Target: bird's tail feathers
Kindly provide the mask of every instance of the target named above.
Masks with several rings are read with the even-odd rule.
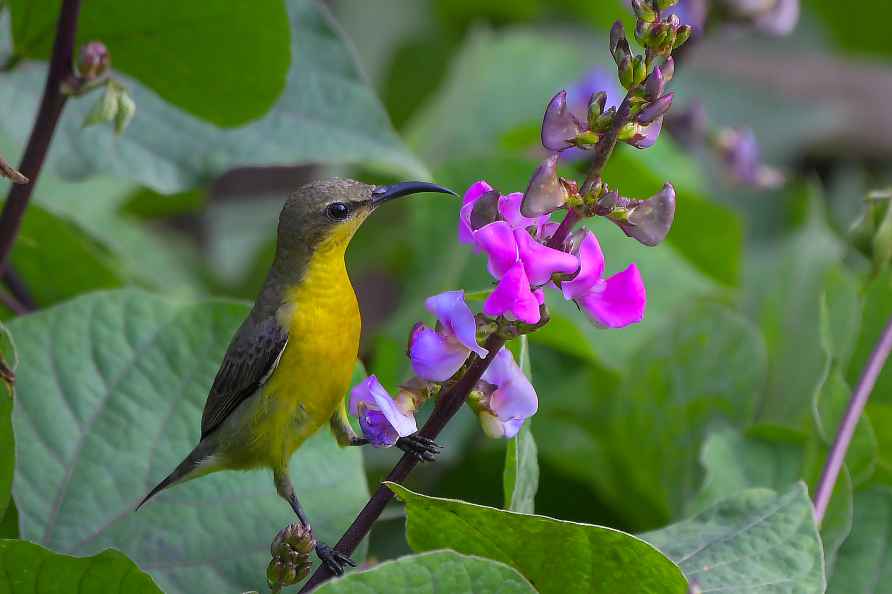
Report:
[[[195,477],[195,471],[200,467],[203,460],[207,457],[207,453],[200,444],[166,477],[151,490],[136,506],[137,511],[150,499],[162,490]]]

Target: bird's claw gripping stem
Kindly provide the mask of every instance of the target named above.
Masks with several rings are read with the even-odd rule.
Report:
[[[348,565],[355,568],[358,565],[349,556],[321,542],[317,542],[315,549],[317,555],[323,564],[333,575],[340,576],[344,574],[344,566]]]
[[[396,442],[396,446],[403,451],[413,456],[420,461],[433,461],[440,452],[441,446],[432,440],[416,433],[406,437],[402,437]]]

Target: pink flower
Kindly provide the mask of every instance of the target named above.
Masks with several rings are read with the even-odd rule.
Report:
[[[426,308],[437,317],[438,323],[436,331],[420,323],[414,327],[410,337],[409,354],[413,369],[418,376],[424,379],[438,382],[447,380],[459,370],[472,352],[483,358],[489,353],[476,342],[476,321],[473,313],[465,302],[463,291],[449,291],[431,297],[426,300]]]
[[[538,400],[534,388],[514,360],[510,351],[502,347],[482,376],[478,388],[478,399],[470,403],[478,415],[484,432],[491,437],[513,437],[518,433],[524,421],[537,412]]]
[[[480,180],[471,185],[464,194],[462,204],[460,211],[460,219],[458,229],[458,237],[461,242],[467,244],[474,244],[473,233],[470,218],[474,203],[478,200],[485,194],[493,189],[487,182]]]
[[[577,304],[597,326],[609,328],[617,328],[640,322],[644,316],[646,308],[646,291],[639,271],[636,265],[632,264],[624,270],[606,279],[602,278],[605,262],[600,246],[594,234],[589,231],[585,231],[576,251],[580,264],[579,272],[573,279],[561,283],[561,288],[565,298],[574,300]]]
[[[538,323],[541,318],[538,299],[530,287],[530,282],[524,269],[523,263],[518,260],[504,275],[497,286],[484,303],[483,310],[486,315],[494,317],[504,315],[510,319],[516,319],[526,323],[533,324]]]
[[[358,418],[364,435],[374,447],[392,447],[400,437],[405,437],[417,432],[417,426],[408,401],[400,403],[396,402],[381,385],[375,375],[371,375],[351,390],[350,405],[350,413]]]

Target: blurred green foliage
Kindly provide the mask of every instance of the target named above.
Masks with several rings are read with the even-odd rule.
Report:
[[[0,536],[28,539],[62,552],[87,555],[118,546],[170,592],[261,590],[266,543],[290,517],[265,475],[231,473],[186,484],[134,516],[129,508],[193,443],[200,406],[232,331],[247,306],[207,297],[253,298],[272,257],[278,209],[300,180],[339,174],[376,182],[429,177],[460,192],[482,177],[503,192],[523,191],[541,154],[536,131],[548,98],[595,66],[611,66],[605,39],[612,19],[630,16],[620,0],[474,3],[462,0],[356,2],[272,1],[220,13],[207,28],[160,23],[164,9],[183,22],[220,7],[164,4],[148,7],[87,1],[81,38],[103,38],[137,103],[137,117],[120,139],[107,128],[80,129],[95,96],[70,100],[12,256],[13,267],[43,312],[7,321],[22,357],[15,403],[0,392]],[[646,198],[670,180],[678,190],[678,216],[665,246],[641,247],[606,220],[586,223],[598,236],[612,273],[636,261],[648,286],[649,308],[642,325],[614,331],[594,329],[569,302],[549,300],[553,320],[525,348],[540,402],[540,412],[510,444],[486,439],[465,410],[441,436],[447,447],[439,464],[414,471],[409,486],[415,491],[500,508],[631,531],[666,529],[644,535],[706,588],[743,592],[737,571],[764,580],[797,580],[796,592],[821,592],[820,550],[808,505],[845,404],[892,310],[892,278],[852,246],[848,231],[868,190],[890,185],[889,150],[857,155],[823,134],[839,115],[816,94],[786,94],[765,65],[808,53],[819,63],[871,58],[877,71],[891,77],[888,36],[874,32],[890,9],[886,1],[803,3],[803,25],[790,39],[769,41],[742,33],[727,43],[743,58],[751,48],[766,55],[762,79],[703,68],[693,50],[679,58],[676,109],[701,98],[715,125],[753,126],[771,163],[785,168],[789,182],[764,193],[729,184],[714,156],[689,151],[665,135],[652,150],[619,150],[604,177],[626,195]],[[441,290],[491,288],[483,259],[455,240],[458,202],[428,195],[383,208],[359,231],[347,259],[364,315],[363,363],[390,388],[409,377],[405,340],[414,321],[431,322],[422,299]],[[878,592],[872,579],[888,574],[892,473],[892,369],[884,370],[862,420],[820,531],[831,594]],[[325,539],[335,541],[396,457],[393,451],[339,451],[323,433],[294,459],[297,488]],[[0,59],[15,53],[26,59],[0,78],[0,151],[13,161],[21,154],[43,85],[52,9],[25,26],[20,18],[29,3],[15,0],[0,22]],[[514,569],[446,552],[407,557],[325,589],[405,584],[449,573],[458,593],[496,580],[529,589]],[[422,547],[410,504],[407,542],[403,509],[394,507],[372,533],[368,558],[377,562],[436,545],[510,561],[493,552],[460,548],[472,537],[432,533]],[[19,458],[9,507],[4,494],[11,470],[10,404]],[[144,40],[125,31],[138,17],[148,33]],[[769,509],[763,533],[743,529]],[[565,165],[561,174],[578,176],[585,163]],[[752,565],[735,560],[752,546]],[[661,566],[662,556],[635,540]],[[33,545],[33,559],[53,555]]]

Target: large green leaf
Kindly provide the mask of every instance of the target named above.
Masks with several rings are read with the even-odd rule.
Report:
[[[197,443],[202,405],[229,339],[249,309],[243,303],[220,301],[190,302],[167,299],[132,290],[91,294],[9,323],[22,358],[30,363],[19,370],[17,403],[12,419],[17,439],[17,466],[12,494],[19,509],[21,537],[69,554],[92,554],[110,546],[117,547],[155,577],[167,592],[246,591],[263,583],[269,543],[276,531],[294,518],[288,507],[276,494],[268,473],[219,473],[167,490],[137,513],[134,504]],[[321,431],[303,446],[290,465],[297,491],[320,538],[330,542],[338,536],[368,497],[358,449],[340,450],[327,431]]]
[[[828,594],[889,594],[892,590],[892,557],[889,553],[892,548],[892,490],[885,488],[875,488],[868,491],[857,493],[855,499],[855,514],[852,532],[839,551],[835,569],[828,590]]]
[[[864,293],[864,303],[863,318],[860,330],[846,375],[850,385],[856,385],[870,356],[890,318],[892,318],[892,271],[887,271],[878,276],[869,283]],[[886,364],[880,374],[872,394],[872,400],[892,405],[892,365]]]
[[[404,557],[378,565],[369,570],[350,574],[342,578],[333,580],[313,591],[319,594],[353,594],[357,592],[388,594],[444,593],[455,594],[534,594],[535,590],[523,576],[507,565],[483,558],[461,555],[453,551],[436,551]]]
[[[167,103],[135,80],[127,82],[139,111],[124,135],[117,137],[105,125],[82,129],[81,124],[92,103],[91,99],[71,101],[67,106],[48,158],[53,171],[69,179],[104,173],[138,182],[166,194],[184,190],[208,181],[238,165],[290,165],[306,163],[360,163],[404,175],[427,177],[427,170],[401,143],[374,93],[363,80],[352,53],[325,8],[312,0],[288,0],[287,5],[292,32],[291,48],[292,62],[285,91],[266,116],[239,129],[222,129],[192,117]],[[24,145],[28,130],[17,122],[32,122],[45,74],[45,65],[26,62],[4,76],[0,91],[0,126],[13,138]],[[252,55],[253,47],[241,46],[246,55]]]
[[[723,306],[705,302],[678,313],[675,320],[633,356],[634,366],[617,392],[619,396],[611,409],[608,432],[603,438],[609,451],[619,504],[633,508],[647,527],[663,524],[677,516],[699,487],[702,472],[697,463],[702,441],[710,427],[722,424],[745,426],[753,418],[756,393],[764,383],[765,353],[761,338],[749,322]]]
[[[531,420],[528,419],[523,425],[519,433],[508,441],[503,474],[504,507],[509,510],[529,514],[535,513],[535,498],[539,481],[539,471],[537,446],[531,430]],[[510,344],[516,360],[528,378],[532,381],[528,336],[524,335]]]
[[[65,592],[72,594],[163,594],[150,576],[143,572],[130,560],[118,551],[109,549],[90,557],[82,558],[56,553],[31,542],[16,540],[0,540],[0,591],[18,594],[52,594]]]
[[[814,436],[783,427],[755,426],[743,434],[732,429],[713,433],[704,443],[700,458],[705,471],[705,478],[700,492],[689,506],[690,510],[698,512],[744,490],[758,487],[784,491],[798,480],[804,479],[813,485],[818,481],[828,450],[819,446]],[[852,529],[853,491],[852,481],[847,469],[843,469],[832,494],[829,506],[820,527],[827,573],[831,575],[837,551]]]
[[[824,565],[820,538],[814,522],[812,507],[804,484],[800,484],[782,495],[766,489],[748,490],[722,502],[695,517],[658,531],[641,535],[681,565],[688,579],[696,580],[703,592],[721,591],[730,594],[741,594],[755,592],[767,594],[823,594],[825,585]]]
[[[13,404],[13,386],[10,382],[11,378],[0,378],[0,432],[0,519],[5,516],[10,500],[11,489],[15,464],[14,439],[11,417]],[[6,327],[0,324],[0,361],[6,370],[14,372],[17,366],[16,351],[11,337]]]
[[[44,307],[92,290],[119,287],[127,282],[120,263],[105,245],[98,242],[77,223],[65,216],[59,216],[37,204],[31,204],[23,219],[21,229],[11,254],[12,265],[25,283],[36,302]]]
[[[678,567],[654,548],[634,536],[609,528],[562,521],[542,516],[520,514],[454,500],[429,497],[412,492],[399,485],[389,483],[390,488],[406,503],[408,516],[407,535],[410,546],[417,552],[449,547],[464,554],[481,556],[503,562],[517,569],[543,594],[566,592],[569,586],[580,592],[612,594],[619,592],[630,594],[680,594],[686,592],[686,583]]]
[[[103,41],[111,52],[113,69],[134,77],[163,98],[202,118],[221,126],[240,125],[265,114],[284,90],[290,61],[288,22],[283,0],[257,0],[249,4],[233,4],[224,0],[208,0],[201,2],[181,2],[177,0],[154,0],[150,2],[123,2],[115,0],[93,0],[83,3],[77,29],[77,45],[94,40]],[[17,57],[49,59],[61,4],[56,0],[10,0],[14,49]]]

